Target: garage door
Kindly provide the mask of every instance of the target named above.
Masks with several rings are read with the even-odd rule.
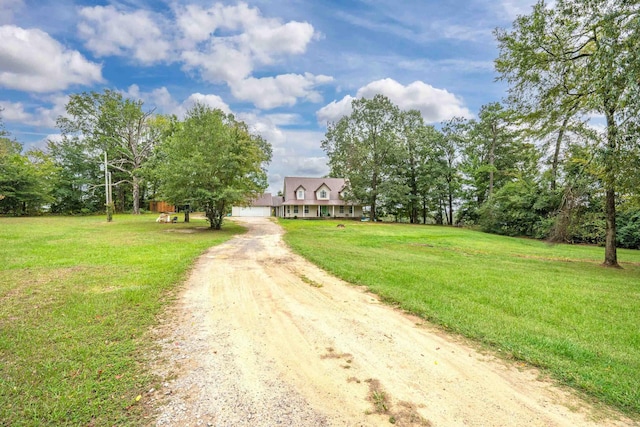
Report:
[[[271,207],[232,207],[232,216],[239,217],[269,217],[271,214]]]

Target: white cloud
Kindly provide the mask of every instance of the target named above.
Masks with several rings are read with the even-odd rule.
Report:
[[[280,156],[285,154],[284,148],[287,142],[285,134],[269,116],[264,116],[253,113],[245,113],[247,112],[236,115],[238,119],[244,122],[248,125],[251,132],[260,135],[272,145],[274,150],[274,157]]]
[[[184,63],[183,68],[186,70],[198,71],[203,79],[210,82],[231,82],[238,81],[250,75],[254,69],[254,65],[251,57],[248,52],[239,50],[232,46],[219,42],[211,44],[207,51],[188,50],[181,53],[181,59]]]
[[[79,13],[83,20],[78,25],[79,35],[85,39],[85,46],[98,56],[105,56],[114,55],[125,56],[130,55],[138,61],[144,64],[150,64],[163,61],[169,58],[171,46],[169,42],[164,39],[162,30],[152,15],[148,11],[140,10],[129,13],[116,10],[113,6],[82,7]]]
[[[187,98],[182,104],[182,108],[187,110],[191,108],[197,103],[203,104],[211,108],[215,109],[219,109],[228,114],[231,113],[231,110],[227,104],[217,95],[212,94],[208,94],[194,93]]]
[[[304,53],[315,32],[311,23],[292,21],[283,24],[279,19],[263,17],[258,9],[241,2],[234,6],[226,6],[218,3],[207,9],[194,5],[189,5],[182,9],[178,9],[176,13],[178,26],[183,36],[183,45],[188,46],[194,46],[202,42],[209,41],[213,45],[224,44],[239,51],[250,52],[252,56],[264,62],[269,63],[273,55],[286,54],[299,54]]]
[[[48,142],[46,141],[58,142],[62,142],[63,140],[63,135],[58,133],[59,134],[50,134],[46,136],[43,140],[43,141]]]
[[[0,113],[3,120],[7,122],[20,122],[26,124],[32,124],[32,115],[25,111],[23,103],[19,102],[15,103],[8,101],[0,101]]]
[[[287,56],[303,54],[314,37],[319,37],[310,23],[295,21],[283,22],[279,19],[263,17],[259,9],[242,2],[236,5],[225,5],[217,3],[208,8],[193,4],[174,8],[175,23],[161,25],[162,16],[143,10],[124,12],[113,6],[85,7],[79,10],[82,20],[78,26],[79,33],[85,40],[85,46],[99,56],[130,56],[141,63],[149,65],[157,62],[175,60],[180,61],[184,70],[197,73],[207,82],[227,83],[236,99],[253,102],[258,108],[272,108],[285,105],[292,106],[301,98],[318,103],[323,99],[313,86],[332,81],[331,77],[308,74],[286,74],[274,77],[259,78],[253,77],[254,70],[259,66],[272,64]]]
[[[239,118],[249,124],[250,128],[272,144],[273,152],[273,158],[268,170],[269,188],[274,194],[282,188],[284,176],[315,176],[319,177],[328,174],[329,170],[326,157],[320,147],[321,142],[324,137],[324,132],[297,130],[282,130],[271,121],[269,116],[264,116],[241,114]]]
[[[261,78],[252,77],[253,70],[260,65],[272,64],[285,56],[303,54],[314,37],[318,37],[312,25],[306,22],[291,21],[284,23],[278,19],[262,17],[259,9],[251,7],[242,2],[234,6],[228,6],[218,3],[207,9],[196,5],[190,5],[176,10],[177,24],[182,37],[177,43],[182,50],[180,57],[185,70],[198,72],[204,80],[215,83],[223,82],[228,84],[234,96],[241,100],[251,101],[260,108],[272,108],[284,105],[294,105],[299,97],[316,102],[322,100],[317,92],[311,89],[315,85],[324,83],[332,78],[324,76],[289,74],[275,77]]]
[[[352,110],[352,101],[357,98],[347,95],[339,101],[334,100],[330,103],[319,110],[316,114],[319,123],[324,124],[330,122],[334,122],[338,121],[342,117],[351,114]]]
[[[48,134],[41,139],[31,144],[30,143],[30,148],[36,149],[47,150],[49,140],[50,141],[55,143],[59,143],[63,141],[63,135],[58,133],[59,134]]]
[[[77,51],[67,49],[43,31],[36,29],[25,29],[10,25],[0,26],[0,84],[7,88],[32,92],[50,92],[66,89],[73,84],[86,85],[102,82],[101,65],[88,61]]]
[[[51,128],[55,127],[58,117],[66,115],[66,106],[69,100],[69,96],[62,94],[56,94],[48,97],[43,100],[52,106],[49,109],[41,106],[36,108],[36,115],[39,119],[39,126]]]
[[[277,126],[284,126],[300,124],[305,124],[302,118],[299,114],[291,113],[281,113],[277,114],[268,114],[264,116]]]
[[[129,87],[126,92],[122,92],[124,96],[134,99],[143,101],[147,109],[155,108],[157,113],[166,114],[175,114],[179,119],[183,119],[189,109],[197,102],[201,103],[215,109],[219,109],[226,113],[231,113],[230,107],[218,95],[210,94],[193,93],[181,103],[175,100],[166,87],[157,88],[149,92],[140,91],[139,87],[134,84]]]
[[[40,100],[37,107],[33,108],[21,102],[0,101],[0,108],[3,108],[2,115],[3,119],[7,122],[14,122],[34,126],[48,128],[54,128],[56,125],[56,121],[59,116],[64,115],[66,111],[65,107],[68,101],[68,96],[64,95],[53,95]],[[52,106],[49,108],[42,106],[42,102]]]
[[[294,74],[285,74],[274,77],[255,78],[251,77],[240,81],[231,83],[232,94],[238,99],[252,101],[258,108],[269,109],[285,105],[294,106],[299,98],[303,98],[311,102],[321,102],[322,96],[313,88],[317,85],[324,84],[332,81],[332,77],[321,75],[316,76],[306,72],[304,75]]]
[[[463,105],[463,101],[458,97],[444,89],[439,89],[420,81],[416,81],[406,86],[388,78],[372,82],[359,89],[355,98],[372,98],[378,93],[386,96],[403,110],[409,110],[414,109],[420,111],[426,122],[434,123],[449,119],[456,116],[467,117],[473,117],[472,113]],[[351,113],[351,102],[354,98],[348,95],[339,101],[334,101],[316,112],[319,123],[333,122],[337,121],[342,117]]]
[[[155,108],[157,113],[164,114],[177,114],[179,103],[175,100],[166,87],[163,87],[155,89],[150,92],[142,92],[137,84],[133,84],[125,91],[120,91],[125,97],[136,100],[141,100],[144,104],[144,108],[147,109]]]
[[[325,175],[329,172],[329,168],[327,164],[327,158],[323,156],[314,157],[302,156],[288,156],[281,159],[279,163],[286,176],[304,176],[319,177]]]

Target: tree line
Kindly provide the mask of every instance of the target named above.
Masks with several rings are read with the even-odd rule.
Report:
[[[458,118],[443,123],[437,128],[425,125],[417,111],[402,111],[383,96],[353,101],[353,113],[330,125],[321,146],[328,155],[332,174],[348,177],[350,184],[350,197],[367,201],[373,218],[388,214],[414,222],[474,224],[489,232],[575,242],[597,243],[605,246],[605,265],[618,267],[616,246],[640,248],[639,154],[640,64],[640,4],[623,0],[557,0],[552,8],[542,0],[533,7],[531,14],[519,16],[510,30],[496,29],[499,55],[495,62],[500,79],[509,84],[508,98],[503,102],[484,105],[474,120]],[[601,130],[593,126],[594,118],[605,121]]]
[[[561,242],[605,244],[607,231],[606,182],[603,172],[609,160],[603,146],[607,142],[603,134],[576,117],[569,121],[563,119],[554,127],[543,129],[528,126],[528,118],[498,102],[483,105],[476,119],[454,118],[435,126],[426,124],[417,110],[404,111],[381,94],[373,98],[353,100],[351,114],[329,125],[322,146],[328,157],[332,176],[347,177],[349,184],[345,197],[360,201],[369,206],[371,218],[420,223],[474,226],[488,232],[513,236],[524,236]],[[637,173],[640,160],[640,151],[636,143],[634,149],[625,151],[616,162],[618,182],[616,208],[617,246],[640,249],[640,190]]]
[[[119,92],[105,90],[71,95],[64,115],[56,121],[61,133],[60,139],[48,140],[46,150],[33,149],[23,153],[22,146],[0,126],[0,214],[29,215],[45,210],[54,214],[87,214],[105,211],[105,166],[112,176],[114,206],[107,206],[107,210],[140,214],[143,201],[161,200],[203,211],[212,228],[219,229],[224,216],[232,204],[242,203],[261,194],[267,186],[266,167],[271,158],[271,146],[261,137],[250,132],[247,125],[229,114],[198,104],[189,110],[184,120],[143,110],[143,102],[124,98]]]

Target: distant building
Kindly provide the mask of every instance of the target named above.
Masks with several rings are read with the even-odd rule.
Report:
[[[159,212],[172,212],[170,213],[176,212],[176,210],[175,206],[164,201],[150,201],[149,204],[149,211],[152,212],[158,213]]]
[[[286,218],[316,218],[323,217],[354,218],[362,216],[362,205],[344,200],[343,193],[347,182],[342,178],[319,178],[297,177],[286,177],[284,181],[283,196],[273,196],[269,193],[265,193],[258,199],[252,202],[246,207],[232,207],[232,216],[258,216],[262,217],[271,216]]]

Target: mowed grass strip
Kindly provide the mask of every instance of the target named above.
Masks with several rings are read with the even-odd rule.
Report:
[[[222,231],[210,231],[205,220],[194,220],[190,223],[155,224],[155,215],[117,215],[111,224],[102,217],[0,218],[0,425],[17,426],[139,425],[144,414],[145,392],[154,380],[145,370],[145,358],[152,346],[147,332],[163,306],[171,300],[171,292],[182,280],[197,256],[207,248],[220,243],[243,231],[240,227],[226,222]]]
[[[619,250],[618,254],[623,270],[602,268],[603,248],[586,246],[552,245],[539,241],[498,236],[464,229],[432,226],[347,222],[345,229],[339,229],[334,221],[279,220],[287,231],[284,239],[295,250],[318,265],[351,283],[366,286],[384,299],[445,328],[488,345],[506,355],[542,368],[563,383],[587,393],[636,417],[640,414],[640,251]]]

